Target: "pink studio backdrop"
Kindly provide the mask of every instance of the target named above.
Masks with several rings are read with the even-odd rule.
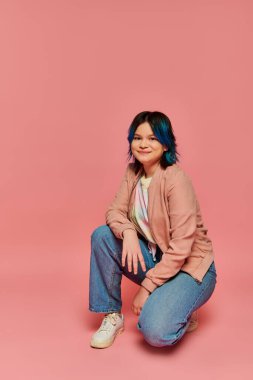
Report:
[[[0,264],[1,285],[0,294],[1,370],[3,379],[75,379],[109,377],[134,378],[137,368],[148,380],[168,370],[180,380],[189,371],[188,378],[248,379],[252,369],[249,356],[252,333],[252,216],[252,95],[252,2],[245,0],[155,0],[136,1],[26,0],[0,0],[0,31],[1,51],[0,70],[1,132],[0,147],[1,163]],[[98,327],[101,317],[88,311],[88,291],[90,234],[97,226],[105,223],[104,213],[115,194],[127,163],[127,129],[134,116],[142,110],[158,110],[167,114],[171,119],[181,155],[181,165],[191,176],[215,251],[218,280],[214,295],[202,309],[200,328],[193,334],[188,334],[177,347],[159,350],[144,343],[135,326],[137,319],[130,311],[131,300],[137,289],[136,285],[123,278],[123,310],[126,315],[126,332],[107,350],[94,350],[89,347],[90,334]],[[131,363],[127,371],[123,371],[127,363]]]

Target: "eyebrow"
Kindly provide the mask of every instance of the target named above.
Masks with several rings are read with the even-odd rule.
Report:
[[[133,134],[136,136],[140,136],[141,138],[141,135],[137,133]],[[150,134],[149,136],[148,134],[148,137],[152,136],[156,136],[154,134]]]

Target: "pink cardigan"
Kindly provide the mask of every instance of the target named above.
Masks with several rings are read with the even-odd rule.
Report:
[[[198,201],[190,178],[178,164],[174,164],[164,169],[159,164],[156,169],[148,189],[148,215],[149,223],[152,235],[155,241],[163,253],[161,260],[151,269],[146,272],[146,276],[141,284],[151,292],[174,276],[181,270],[191,275],[197,282],[201,282],[209,267],[214,259],[214,255],[211,241],[207,234],[207,230],[204,225]],[[117,238],[123,239],[123,232],[127,229],[137,230],[131,220],[131,212],[135,199],[136,185],[143,172],[141,168],[137,174],[134,173],[133,164],[129,163],[127,167],[119,189],[112,202],[105,213],[106,223]]]

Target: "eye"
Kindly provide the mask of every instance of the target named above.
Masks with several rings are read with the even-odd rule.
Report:
[[[153,141],[157,140],[155,141],[158,141],[158,139],[154,137],[151,137],[151,140]]]
[[[141,138],[136,136],[132,139],[137,140]]]

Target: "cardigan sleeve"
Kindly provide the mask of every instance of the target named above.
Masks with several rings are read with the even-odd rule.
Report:
[[[110,227],[115,236],[123,240],[123,232],[127,229],[131,229],[136,231],[135,227],[131,221],[127,217],[129,202],[130,193],[129,184],[129,178],[131,167],[131,162],[126,169],[118,190],[113,200],[107,209],[105,215],[106,224]]]
[[[183,265],[186,259],[190,255],[197,229],[197,201],[194,189],[190,179],[185,172],[181,171],[175,176],[175,180],[168,186],[167,193],[168,208],[170,224],[170,237],[169,246],[166,252],[162,256],[161,261],[155,265],[155,267],[146,272],[146,276],[142,283],[142,285],[152,292],[157,287],[162,285],[169,279],[178,273]]]

